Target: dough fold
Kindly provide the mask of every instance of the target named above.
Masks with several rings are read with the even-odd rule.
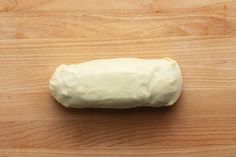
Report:
[[[130,108],[142,106],[151,106],[156,107],[173,105],[180,96],[182,87],[182,78],[180,69],[176,61],[169,58],[159,59],[149,59],[127,58],[117,58],[113,59],[102,59],[90,61],[78,64],[72,64],[68,65],[62,64],[56,69],[50,81],[49,87],[52,95],[55,99],[65,107],[82,108]]]

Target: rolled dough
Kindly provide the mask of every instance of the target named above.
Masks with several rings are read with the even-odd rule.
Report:
[[[156,107],[173,105],[181,94],[182,82],[181,72],[177,62],[169,58],[159,59],[149,59],[127,58],[116,58],[114,59],[105,59],[95,60],[78,64],[65,65],[65,64],[60,65],[55,71],[50,81],[49,87],[52,95],[55,99],[65,107],[82,108],[130,108],[142,106],[151,106]]]

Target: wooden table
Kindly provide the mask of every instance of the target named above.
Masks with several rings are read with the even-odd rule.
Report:
[[[192,156],[197,157],[204,156],[211,157],[235,156],[236,152],[236,0],[142,0],[102,0],[0,0],[0,153],[0,157],[69,157],[73,156],[98,157],[134,157],[153,156],[175,157]],[[49,79],[57,66],[62,63],[76,63],[99,58],[112,58],[115,57],[126,57],[157,58],[170,57],[176,60],[181,65],[184,81],[182,96],[175,106],[168,108],[141,108],[126,110],[87,109],[76,110],[63,108],[51,97],[48,88]]]

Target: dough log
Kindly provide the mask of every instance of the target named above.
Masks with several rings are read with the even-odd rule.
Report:
[[[55,99],[65,107],[82,108],[130,108],[142,106],[151,106],[156,107],[173,105],[177,100],[180,95],[182,87],[182,78],[180,69],[177,63],[173,60],[168,58],[160,59],[149,59],[127,58],[118,58],[114,59],[105,59],[95,60],[78,64],[65,65],[65,64],[59,66],[55,71],[50,81],[49,87],[52,95]]]

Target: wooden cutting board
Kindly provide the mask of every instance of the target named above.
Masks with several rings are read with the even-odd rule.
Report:
[[[236,0],[145,0],[141,1],[133,0],[79,0],[0,0],[0,118],[0,157],[34,157],[39,156],[56,157],[83,156],[87,157],[160,156],[172,157],[177,156],[213,156],[234,156],[236,152]],[[175,106],[168,108],[141,108],[126,110],[87,109],[66,109],[56,103],[50,95],[48,88],[49,79],[57,66],[63,63],[76,63],[101,58],[112,58],[115,57],[159,58],[168,57],[175,59],[181,65],[184,81],[182,96]]]

